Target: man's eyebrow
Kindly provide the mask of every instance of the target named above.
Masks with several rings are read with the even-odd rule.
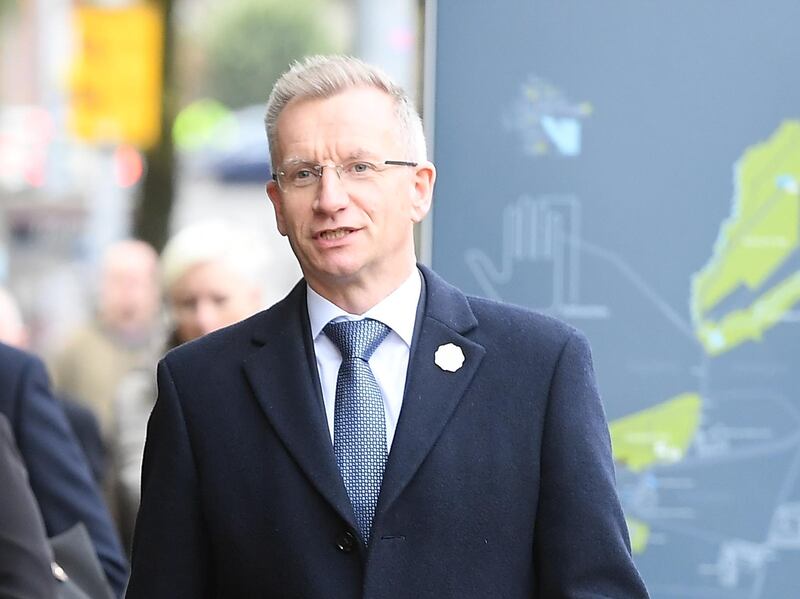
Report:
[[[307,159],[296,157],[286,159],[282,164],[281,162],[281,166],[287,166],[301,164],[315,164],[315,162]]]
[[[347,161],[357,160],[367,158],[375,159],[377,155],[373,152],[364,148],[357,148],[347,154],[344,160]],[[316,161],[295,156],[286,159],[285,161],[281,163],[281,166],[288,166],[302,164],[318,164]]]
[[[375,158],[376,154],[370,151],[363,148],[358,148],[350,152],[348,156],[348,160],[360,159],[365,158]]]

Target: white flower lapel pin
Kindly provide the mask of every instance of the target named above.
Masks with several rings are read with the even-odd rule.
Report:
[[[455,372],[461,368],[465,359],[464,353],[460,347],[452,343],[448,343],[438,347],[434,357],[435,364],[444,371]]]

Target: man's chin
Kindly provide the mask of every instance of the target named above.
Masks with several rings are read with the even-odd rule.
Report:
[[[344,265],[333,268],[328,268],[319,272],[319,279],[325,281],[330,284],[345,285],[351,284],[359,279],[361,271],[361,269],[354,266]]]
[[[363,264],[350,262],[339,261],[316,265],[314,268],[302,268],[305,277],[312,285],[316,284],[328,288],[344,288],[357,284],[364,274]]]

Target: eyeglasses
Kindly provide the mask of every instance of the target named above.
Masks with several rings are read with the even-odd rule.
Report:
[[[310,191],[316,188],[321,178],[325,168],[334,168],[343,184],[348,187],[375,180],[388,166],[400,166],[413,167],[417,166],[418,162],[387,160],[377,164],[372,162],[361,160],[354,160],[343,164],[321,164],[302,161],[290,162],[272,175],[281,190],[286,192],[301,191]]]

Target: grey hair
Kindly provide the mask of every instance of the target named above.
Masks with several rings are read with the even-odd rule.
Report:
[[[169,239],[161,255],[162,276],[165,292],[171,293],[176,283],[193,267],[208,263],[221,263],[240,275],[249,283],[263,290],[269,262],[266,247],[253,236],[225,222],[219,220],[203,221],[186,226]]]
[[[401,143],[405,145],[408,156],[403,158],[419,162],[427,159],[426,143],[421,119],[413,103],[404,90],[392,81],[385,72],[354,57],[337,55],[329,56],[315,55],[296,62],[278,80],[274,86],[267,102],[265,123],[273,170],[277,167],[278,140],[277,121],[283,109],[295,98],[328,98],[350,89],[361,87],[370,87],[385,92],[393,100],[398,123]]]

